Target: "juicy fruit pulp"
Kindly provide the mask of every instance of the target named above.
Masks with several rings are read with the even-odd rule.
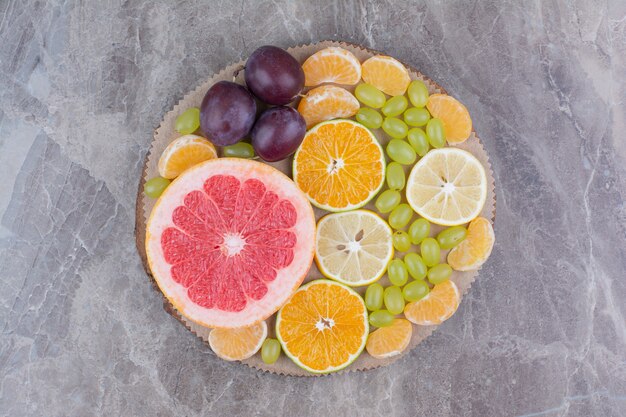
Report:
[[[293,166],[293,179],[314,205],[329,211],[344,211],[362,207],[374,196],[383,185],[385,172],[385,162],[383,152],[377,140],[369,130],[358,123],[348,120],[338,120],[322,123],[309,130],[294,157]]]
[[[446,139],[449,143],[456,144],[461,143],[468,139],[471,133],[472,123],[468,110],[462,103],[450,96],[443,94],[433,94],[428,99],[426,106],[433,117],[441,119],[444,127]]]
[[[381,91],[391,96],[403,96],[411,80],[408,71],[400,62],[393,58],[388,56],[375,56],[365,61],[362,65],[362,77],[365,82],[375,87]]]
[[[266,161],[272,162],[281,160],[294,153],[302,141],[306,132],[306,127],[305,120],[294,108],[281,106],[271,108],[263,112],[253,127],[251,134],[252,145],[259,156]]]
[[[249,133],[254,123],[257,107],[252,95],[242,86],[233,82],[221,81],[212,86],[205,95],[200,108],[200,115],[201,129],[210,141],[219,146],[231,145],[239,141]]]
[[[315,222],[310,204],[290,180],[276,169],[264,164],[243,159],[223,158],[202,163],[186,171],[163,193],[153,210],[147,225],[146,249],[151,270],[160,288],[180,313],[196,323],[208,327],[243,327],[262,320],[274,313],[297,288],[308,271],[313,257]]]
[[[305,76],[300,64],[289,53],[282,49],[274,46],[262,46],[253,52],[246,63],[245,72],[245,80],[246,84],[252,93],[264,103],[275,105],[284,105],[289,103],[295,99],[301,91],[304,86]]]
[[[189,134],[178,138],[171,142],[163,152],[158,163],[158,169],[161,176],[165,178],[171,179],[175,178],[189,168],[201,162],[212,159],[217,158],[217,152],[214,146],[207,140],[199,136]]]
[[[236,328],[230,329],[213,329],[209,335],[209,345],[216,355],[221,358],[228,361],[243,360],[252,356],[259,350],[267,335],[267,327],[266,322],[262,321],[249,327]]]
[[[404,319],[394,319],[390,326],[377,329],[369,335],[366,347],[368,353],[373,357],[381,359],[396,356],[403,352],[408,346],[410,342],[412,334],[412,326],[410,322]]]
[[[460,296],[459,290],[451,280],[448,280],[434,286],[427,295],[417,301],[407,304],[404,311],[406,319],[414,323],[420,325],[438,325],[452,316],[457,309],[459,304]]]
[[[461,271],[466,271],[478,269],[487,260],[491,253],[495,241],[495,237],[492,225],[486,218],[478,217],[469,223],[466,239],[460,243],[448,254],[448,263],[453,269]]]
[[[329,47],[315,53],[308,58],[302,66],[305,76],[305,86],[316,86],[323,83],[331,83],[349,85],[353,85],[358,83],[361,77],[361,65],[358,59],[350,52],[342,48],[334,47]]]
[[[315,280],[301,287],[280,310],[277,317],[276,333],[285,353],[299,366],[313,373],[325,373],[337,371],[344,368],[354,361],[364,349],[369,329],[367,311],[363,300],[360,295],[344,285],[329,280]]]
[[[354,116],[359,109],[359,104],[356,98],[348,91],[340,87],[329,85],[325,85],[310,90],[305,97],[303,97],[298,106],[298,112],[304,117],[307,127],[310,127],[324,121],[339,118],[345,118]]]

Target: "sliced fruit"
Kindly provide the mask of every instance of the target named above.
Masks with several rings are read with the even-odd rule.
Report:
[[[392,230],[382,218],[368,210],[357,210],[349,212],[329,214],[320,219],[317,225],[315,258],[320,271],[327,277],[351,286],[358,286],[367,285],[378,280],[385,272],[386,268],[394,253],[392,242]]]
[[[324,121],[339,118],[345,118],[354,116],[358,111],[360,107],[358,100],[348,91],[340,87],[329,85],[325,85],[310,90],[301,100],[298,106],[298,110],[305,120],[307,127],[310,127]]]
[[[358,123],[350,120],[336,120],[320,124],[309,130],[294,157],[293,166],[293,178],[297,185],[314,205],[328,211],[345,211],[362,207],[375,196],[383,184],[385,173],[385,160],[382,148],[371,131]]]
[[[405,317],[410,321],[419,325],[436,325],[440,324],[452,316],[458,307],[460,299],[460,293],[453,281],[447,280],[442,283],[435,285],[426,296],[417,301],[407,304],[404,311]]]
[[[153,209],[147,224],[146,237],[146,252],[152,274],[163,293],[178,311],[188,319],[206,327],[245,327],[265,319],[278,310],[300,285],[311,265],[314,253],[315,221],[311,205],[302,193],[289,178],[271,166],[254,161],[236,158],[222,158],[208,161],[195,166],[181,174],[163,193]]]
[[[392,357],[400,354],[408,347],[412,334],[412,325],[408,320],[399,318],[394,320],[391,326],[380,328],[371,333],[368,337],[366,348],[367,352],[374,358],[382,359]]]
[[[169,144],[163,152],[158,163],[158,170],[161,177],[169,179],[177,178],[182,172],[197,164],[212,159],[217,158],[217,153],[214,145],[204,138],[196,135],[189,134],[179,137]]]
[[[408,202],[419,215],[436,224],[447,226],[453,226],[467,223],[479,215],[485,203],[487,192],[487,179],[484,169],[479,161],[469,152],[456,148],[447,147],[430,151],[415,164],[408,178],[406,196]]]
[[[451,96],[444,94],[434,94],[429,96],[428,101],[426,106],[433,118],[438,118],[443,122],[446,140],[451,144],[456,144],[461,143],[468,139],[471,133],[472,127],[472,121],[466,107],[460,102]]]
[[[254,355],[261,347],[267,336],[267,326],[264,320],[249,327],[245,327],[229,329],[212,329],[209,335],[209,344],[211,348],[217,356],[227,361],[244,360]]]
[[[350,52],[342,48],[336,47],[328,47],[317,52],[312,55],[306,60],[302,66],[305,76],[305,86],[316,86],[323,83],[332,83],[348,85],[355,85],[361,80],[361,65],[358,59]]]
[[[474,270],[480,268],[489,257],[491,253],[495,240],[493,228],[489,220],[483,217],[478,217],[469,223],[467,233],[467,237],[450,252],[447,257],[448,263],[453,269],[460,271],[465,271]]]
[[[390,96],[398,96],[403,95],[406,91],[408,86],[411,81],[409,73],[402,63],[392,57],[386,56],[374,56],[365,61],[362,65],[362,77],[365,82],[377,88]]]
[[[338,371],[350,365],[360,354],[365,346],[369,330],[367,309],[361,296],[348,287],[333,281],[325,280],[316,280],[302,286],[278,312],[276,326],[276,333],[286,355],[293,360],[295,364],[308,371],[315,373],[326,373]]]

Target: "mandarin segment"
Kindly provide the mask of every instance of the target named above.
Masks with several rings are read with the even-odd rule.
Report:
[[[446,140],[451,144],[458,144],[463,142],[469,138],[472,128],[472,120],[466,107],[456,99],[446,94],[434,94],[429,96],[428,101],[426,106],[432,117],[440,119],[444,126]]]
[[[469,223],[467,237],[448,254],[448,264],[454,269],[460,271],[465,271],[474,270],[480,268],[489,257],[491,253],[495,240],[493,228],[489,220],[483,217],[478,217]]]
[[[330,85],[325,85],[310,90],[301,100],[298,106],[298,111],[305,120],[307,127],[310,127],[324,121],[339,118],[345,118],[354,116],[360,108],[359,102],[350,92],[343,88]]]
[[[254,355],[261,347],[267,335],[267,324],[263,321],[252,326],[232,329],[213,329],[209,335],[209,344],[211,348],[217,356],[227,361],[244,360]]]
[[[305,86],[316,86],[323,83],[332,83],[348,85],[353,85],[358,83],[361,77],[361,65],[358,59],[350,52],[342,48],[336,47],[328,47],[317,52],[312,55],[306,60],[302,66],[305,76]]]
[[[367,352],[374,358],[382,359],[392,357],[401,354],[408,346],[410,342],[412,334],[412,325],[408,320],[399,318],[394,320],[390,326],[377,329],[369,335],[366,345]]]
[[[460,299],[460,294],[456,285],[453,281],[449,280],[435,285],[426,296],[417,301],[407,304],[404,310],[405,317],[410,321],[419,325],[436,325],[440,324],[452,316],[458,307]]]
[[[388,56],[374,56],[365,61],[362,65],[362,77],[364,82],[373,86],[391,96],[399,96],[404,95],[411,80],[407,69],[397,60]]]

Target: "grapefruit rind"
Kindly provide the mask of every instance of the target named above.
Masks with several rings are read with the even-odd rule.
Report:
[[[145,246],[148,264],[153,277],[159,288],[167,299],[182,316],[198,325],[210,328],[233,328],[250,326],[268,318],[282,306],[298,288],[308,273],[314,258],[315,220],[313,209],[304,195],[295,185],[288,176],[269,165],[260,162],[237,158],[220,158],[206,161],[186,170],[170,184],[156,202],[147,221]],[[214,309],[207,309],[196,304],[187,297],[187,289],[173,280],[170,274],[170,265],[165,262],[160,240],[162,232],[172,224],[172,213],[182,202],[186,194],[191,191],[201,189],[206,179],[211,175],[231,175],[241,180],[252,178],[258,179],[281,198],[289,200],[294,206],[298,214],[296,225],[291,229],[298,237],[298,243],[294,250],[294,260],[292,264],[278,271],[275,279],[267,284],[269,292],[260,300],[249,304],[240,312],[231,312]],[[167,201],[172,201],[169,207],[165,207]]]

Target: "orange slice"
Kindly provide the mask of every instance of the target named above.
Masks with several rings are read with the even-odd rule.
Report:
[[[351,364],[360,354],[365,346],[369,330],[367,309],[361,296],[347,286],[328,280],[316,280],[302,286],[282,308],[277,315],[276,333],[286,355],[293,360],[295,364],[308,371],[315,373],[327,373],[340,370]]]
[[[328,211],[346,211],[361,207],[374,197],[383,185],[385,172],[385,160],[382,148],[371,131],[360,124],[350,120],[335,120],[322,123],[309,130],[295,154],[293,164],[293,180],[315,206]]]
[[[419,325],[436,325],[440,324],[452,316],[458,307],[460,299],[460,293],[453,281],[447,280],[445,282],[435,285],[425,297],[417,301],[407,304],[404,311],[405,317],[410,321]]]
[[[465,240],[463,241],[450,252],[447,257],[448,263],[453,269],[460,271],[466,271],[478,269],[487,260],[491,253],[495,241],[495,237],[492,225],[486,218],[478,217],[469,223],[468,230],[468,234]]]
[[[372,356],[380,359],[392,357],[400,354],[408,347],[412,334],[412,325],[407,319],[394,319],[393,323],[388,327],[379,328],[369,335],[366,345],[367,352]]]
[[[345,89],[340,87],[329,85],[325,85],[310,90],[305,97],[303,97],[298,106],[298,111],[302,115],[306,122],[307,128],[324,121],[339,118],[345,118],[354,116],[358,111],[360,107],[358,100],[351,93]]]
[[[305,86],[316,86],[323,83],[332,83],[348,85],[354,85],[358,83],[361,77],[361,65],[358,59],[350,52],[342,48],[336,47],[329,47],[315,53],[308,58],[302,66],[305,76]]]
[[[217,153],[215,147],[206,139],[197,135],[189,134],[180,137],[176,139],[167,146],[160,158],[158,164],[158,170],[161,177],[171,179],[175,178],[187,169],[199,163],[212,159],[217,158]]]
[[[434,94],[430,95],[426,106],[432,117],[440,119],[444,126],[445,136],[448,143],[453,144],[461,143],[468,139],[471,133],[472,127],[472,121],[466,107],[460,102],[451,96],[444,94]]]
[[[226,329],[228,328],[217,328],[212,330],[209,335],[209,344],[211,348],[217,356],[227,361],[244,360],[254,355],[261,347],[267,336],[267,326],[264,320],[252,326],[248,327]]]
[[[365,61],[362,65],[362,77],[365,82],[372,85],[387,94],[393,96],[404,95],[411,80],[408,71],[403,64],[391,57],[387,56],[375,56]]]

